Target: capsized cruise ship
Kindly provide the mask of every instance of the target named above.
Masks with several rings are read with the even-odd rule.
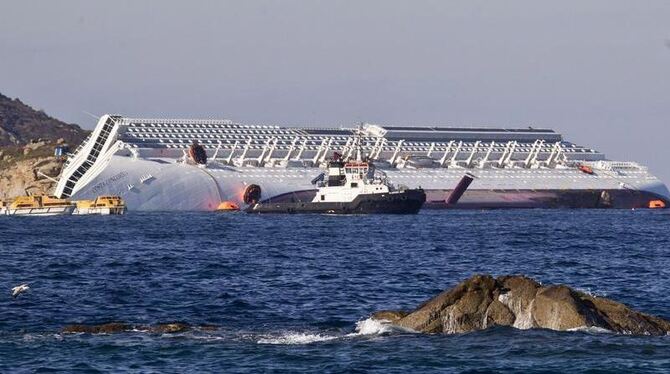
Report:
[[[424,189],[427,195],[425,208],[661,208],[670,202],[670,194],[666,186],[645,167],[635,162],[608,160],[605,155],[591,148],[570,143],[554,130],[528,127],[512,129],[426,126],[412,127],[366,124],[327,128],[250,125],[221,120],[157,119],[129,118],[117,115],[103,115],[88,139],[68,158],[54,193],[61,198],[90,199],[100,195],[119,195],[125,201],[129,210],[214,210],[224,201],[243,206],[250,186],[262,201],[311,201],[316,195],[315,181],[331,157],[352,157],[353,152],[360,151],[396,185]],[[457,205],[449,205],[445,200],[466,172],[476,177]],[[195,162],[188,151],[195,140],[205,149],[206,161]]]

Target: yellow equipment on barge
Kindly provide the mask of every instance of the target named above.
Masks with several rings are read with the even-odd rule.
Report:
[[[108,195],[110,196],[100,196],[93,200],[82,200],[76,202],[76,208],[73,214],[78,215],[96,214],[103,215],[118,215],[126,213],[126,206],[123,200],[118,196]]]

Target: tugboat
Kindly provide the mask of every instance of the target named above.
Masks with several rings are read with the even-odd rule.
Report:
[[[426,200],[426,193],[421,189],[407,189],[397,188],[390,183],[383,172],[377,171],[371,162],[360,161],[360,151],[356,161],[343,161],[337,153],[328,163],[327,178],[325,173],[321,174],[311,182],[319,187],[316,195],[311,202],[274,202],[267,200],[252,204],[245,211],[251,213],[311,213],[334,214],[417,214]]]
[[[100,196],[93,200],[82,200],[76,202],[76,208],[73,214],[78,215],[89,215],[93,214],[104,215],[120,215],[126,213],[126,207],[124,201],[118,196]]]
[[[54,196],[44,195],[30,195],[28,196],[19,196],[10,204],[4,208],[4,214],[9,215],[23,215],[42,216],[65,215],[71,215],[75,208],[75,205],[68,200],[64,199],[60,199]]]

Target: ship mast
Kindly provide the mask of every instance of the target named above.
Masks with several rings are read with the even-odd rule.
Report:
[[[362,162],[362,154],[361,150],[362,146],[361,143],[363,123],[361,121],[356,129],[356,134],[354,140],[354,148],[356,152],[356,161],[358,162]]]

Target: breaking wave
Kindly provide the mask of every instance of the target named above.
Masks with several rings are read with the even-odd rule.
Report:
[[[258,340],[258,344],[292,345],[297,345],[308,344],[317,342],[321,342],[333,340],[338,338],[338,336],[327,336],[319,334],[315,334],[294,332],[287,332],[278,336],[270,337],[265,337]]]
[[[356,322],[356,333],[350,335],[356,336],[357,335],[379,335],[386,334],[394,332],[405,331],[389,323],[391,322],[384,320],[379,320],[371,318],[366,319],[361,321]]]
[[[583,327],[578,327],[569,329],[566,331],[575,332],[583,332],[593,334],[615,334],[615,332],[601,327],[593,326],[581,326]]]
[[[298,345],[307,344],[330,341],[338,339],[349,339],[359,337],[380,336],[390,334],[396,332],[409,332],[411,331],[392,325],[387,321],[370,318],[367,319],[356,322],[355,332],[347,334],[335,335],[329,335],[317,333],[288,331],[284,333],[275,336],[271,335],[267,335],[260,338],[257,342],[259,344]]]
[[[588,288],[575,287],[575,290],[583,293],[593,297],[607,297],[607,293],[603,291],[595,290],[590,289],[592,288],[586,287]]]

